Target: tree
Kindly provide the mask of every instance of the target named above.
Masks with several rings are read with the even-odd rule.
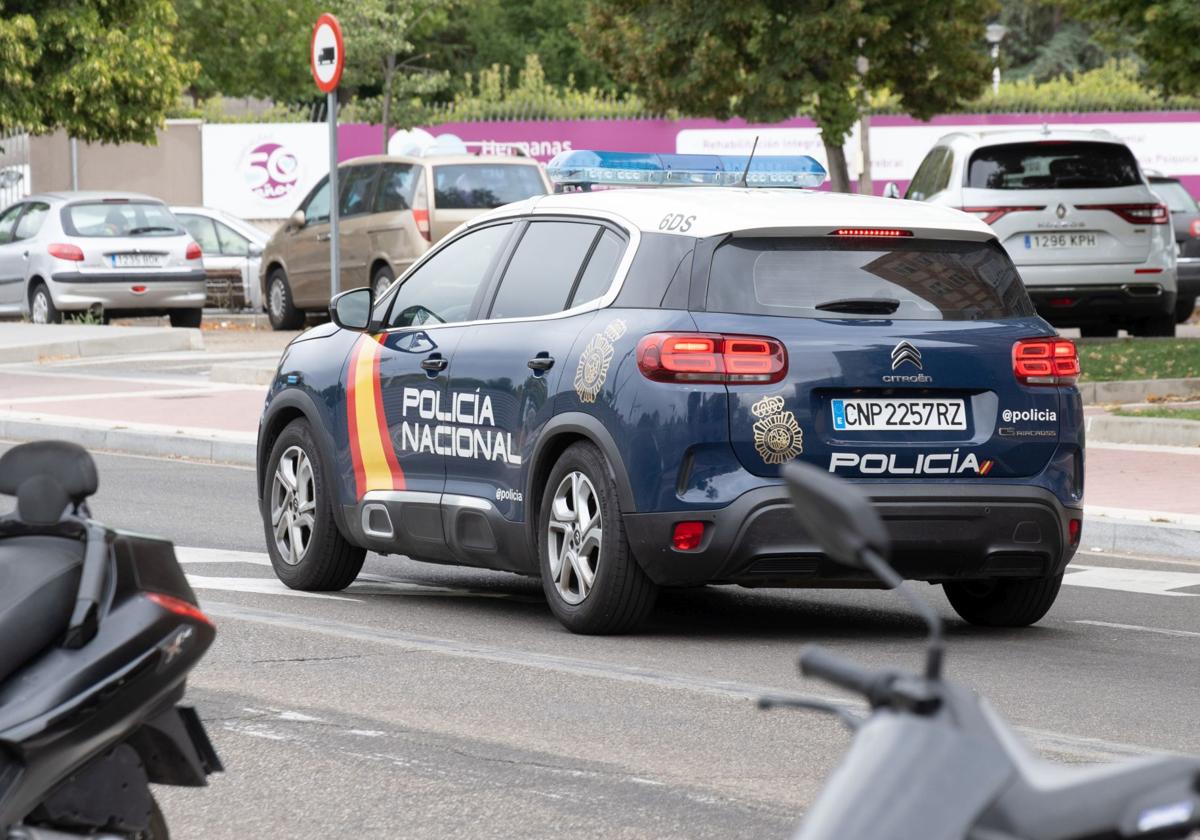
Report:
[[[818,124],[828,157],[833,190],[848,190],[849,179],[842,145],[864,105],[868,89],[889,88],[908,112],[924,120],[980,92],[989,78],[982,23],[990,5],[969,0],[844,0],[742,0],[738,2],[703,0],[590,0],[585,25],[575,30],[580,37],[587,31],[585,46],[619,80],[631,84],[651,109],[724,119],[739,116],[751,121],[775,122],[806,112]],[[865,77],[859,75],[856,63],[860,54],[870,61]]]
[[[1001,45],[1001,58],[1005,67],[1004,78],[1028,78],[1038,82],[1044,82],[1060,76],[1086,72],[1103,66],[1112,59],[1133,59],[1128,37],[1103,44],[1096,32],[1096,25],[1073,14],[1069,0],[1003,0],[999,20],[1008,30]]]
[[[175,57],[174,34],[176,19],[170,0],[55,0],[0,0],[0,129],[22,128],[38,134],[62,128],[72,137],[91,142],[153,142],[168,109],[173,106],[196,69],[190,62]]]
[[[190,91],[201,101],[218,94],[233,97],[256,97],[282,102],[313,99],[317,94],[310,71],[309,50],[313,27],[325,4],[311,0],[173,0],[179,19],[178,37],[183,55],[198,64],[200,69]]]
[[[1147,65],[1146,73],[1147,79],[1168,94],[1194,94],[1200,86],[1200,3],[1194,0],[1083,0],[1074,0],[1074,9],[1080,16],[1096,22],[1106,28],[1106,40],[1113,42],[1124,36],[1130,38],[1134,48]]]

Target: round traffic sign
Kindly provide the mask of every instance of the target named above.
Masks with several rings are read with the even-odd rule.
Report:
[[[327,93],[335,89],[339,83],[344,64],[344,45],[340,24],[334,15],[326,13],[319,17],[313,31],[311,42],[311,69],[318,88]]]

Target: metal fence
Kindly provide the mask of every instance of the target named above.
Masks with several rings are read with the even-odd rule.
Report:
[[[31,190],[30,180],[29,135],[22,131],[0,132],[0,208],[6,207],[12,203],[29,194]]]

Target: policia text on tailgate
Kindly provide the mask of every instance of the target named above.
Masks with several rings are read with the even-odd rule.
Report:
[[[825,172],[809,158],[721,158],[574,151],[555,158],[549,173],[568,192],[508,205],[472,221],[435,247],[377,301],[366,288],[346,292],[332,303],[333,323],[304,332],[287,349],[269,394],[259,436],[259,490],[268,546],[277,575],[295,589],[341,589],[354,581],[367,550],[540,576],[553,613],[574,632],[628,631],[651,611],[658,587],[721,583],[748,586],[869,586],[870,576],[831,562],[793,520],[780,467],[796,458],[861,484],[890,528],[896,566],[908,577],[940,583],[958,613],[973,624],[1014,626],[1037,622],[1052,605],[1081,532],[1084,438],[1075,349],[1036,315],[1010,259],[983,222],[956,211],[925,204],[789,189],[819,185]],[[694,189],[589,189],[600,184],[632,186],[694,184]]]

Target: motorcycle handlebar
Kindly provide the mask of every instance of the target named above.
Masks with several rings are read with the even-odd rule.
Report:
[[[861,695],[874,702],[882,682],[888,678],[889,674],[870,671],[845,658],[836,655],[817,645],[807,645],[801,654],[799,661],[801,673],[806,676],[819,678],[838,686]]]

